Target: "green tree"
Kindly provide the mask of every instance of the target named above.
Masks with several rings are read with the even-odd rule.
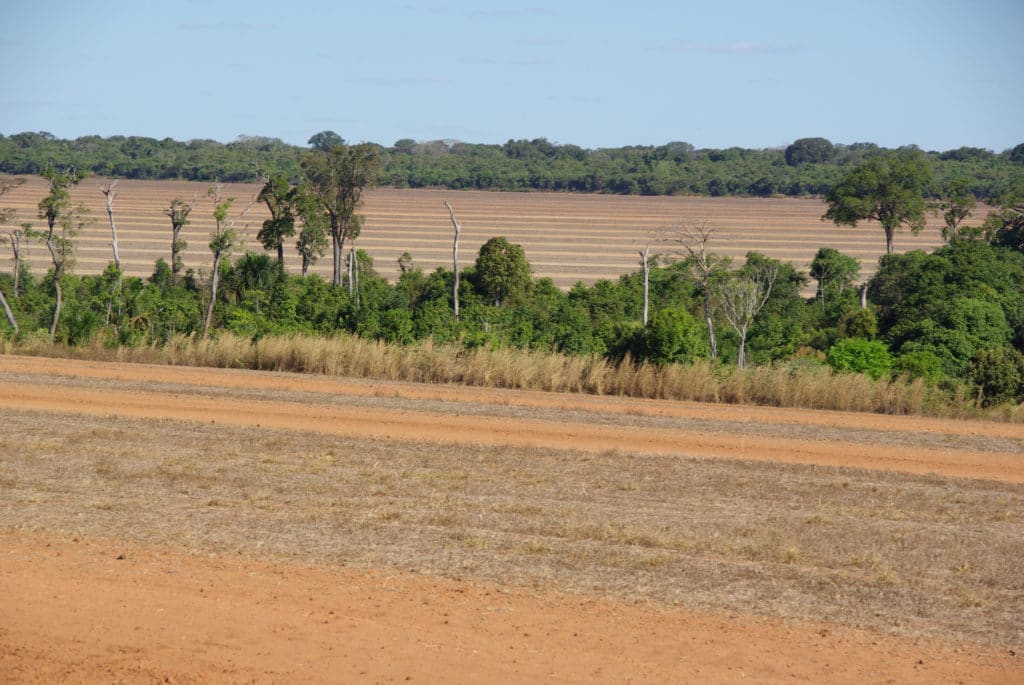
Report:
[[[946,183],[936,209],[942,212],[944,223],[942,234],[947,243],[958,238],[961,223],[968,218],[976,205],[976,200],[972,190],[970,180],[965,177],[961,176]]]
[[[1005,247],[1019,251],[1024,252],[1024,186],[1002,193],[997,201],[998,209],[988,214],[982,226],[982,233],[993,245]]]
[[[237,216],[229,221],[228,214],[234,201],[233,197],[221,198],[222,185],[218,183],[209,189],[208,193],[214,201],[214,210],[215,228],[211,236],[209,248],[214,257],[210,280],[210,296],[202,328],[202,339],[206,338],[213,320],[213,315],[218,293],[218,289],[222,260],[230,254],[238,237],[234,229],[235,223],[246,214],[257,201],[254,197],[249,203]]]
[[[358,238],[361,222],[355,213],[361,202],[363,190],[374,183],[378,173],[380,164],[376,147],[368,144],[349,146],[342,143],[336,143],[325,149],[318,147],[303,158],[302,164],[312,196],[316,198],[327,220],[332,241],[333,257],[333,272],[332,283],[339,286],[342,282],[345,240]]]
[[[326,215],[322,212],[319,201],[306,185],[299,185],[296,191],[296,211],[301,221],[302,226],[295,246],[300,258],[302,277],[307,275],[309,267],[315,265],[324,254],[328,246],[327,233],[328,225]]]
[[[799,139],[785,149],[785,162],[790,166],[797,166],[807,163],[821,163],[830,162],[835,154],[835,147],[829,140],[819,137]]]
[[[476,276],[482,295],[500,306],[505,302],[519,298],[530,289],[532,270],[520,245],[511,243],[504,237],[493,237],[481,246],[476,262]]]
[[[284,174],[275,174],[266,179],[256,200],[265,203],[272,217],[264,221],[257,237],[265,249],[277,252],[277,266],[280,273],[284,274],[284,241],[295,234],[295,224],[297,189],[291,186]]]
[[[49,333],[52,342],[56,332],[63,304],[63,292],[61,280],[65,273],[72,267],[74,259],[74,239],[83,228],[88,225],[88,210],[82,205],[73,205],[71,201],[70,190],[86,176],[85,172],[71,168],[62,170],[49,165],[41,174],[49,182],[49,193],[38,205],[38,217],[46,221],[47,227],[45,232],[36,234],[47,247],[53,266],[53,285],[55,293],[55,305]]]
[[[345,141],[341,136],[333,131],[325,130],[311,136],[307,142],[313,149],[325,152],[335,145],[344,145]]]
[[[1008,161],[1019,164],[1024,164],[1024,143],[1020,143],[1011,150],[1008,155]]]
[[[823,247],[818,250],[810,266],[810,276],[818,282],[816,295],[823,307],[830,298],[842,296],[845,292],[851,289],[860,272],[860,264],[858,260],[833,248]]]
[[[856,226],[860,220],[874,220],[880,223],[885,233],[887,255],[894,252],[893,239],[895,231],[904,225],[916,234],[925,227],[927,205],[924,199],[924,191],[931,180],[931,173],[927,160],[919,150],[899,153],[883,153],[870,157],[857,166],[829,191],[825,197],[828,208],[822,219],[832,221],[837,225]]]

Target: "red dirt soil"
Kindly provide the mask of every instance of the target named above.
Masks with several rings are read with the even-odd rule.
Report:
[[[816,682],[853,683],[1024,682],[1024,662],[1009,650],[900,638],[830,625],[712,614],[515,589],[387,571],[256,562],[228,556],[203,557],[120,541],[10,532],[0,533],[0,682],[531,682]],[[840,426],[1020,438],[1024,430],[1017,425],[756,408],[357,381],[321,377],[0,356],[0,373],[19,377],[0,383],[0,412],[15,409],[225,422],[403,440],[535,445],[597,451],[610,449],[837,464],[1024,482],[1024,459],[1020,454],[976,453],[960,448],[922,450],[890,445],[846,445],[829,440],[756,438],[728,432],[708,435],[681,430],[557,423],[536,419],[481,415],[465,417],[404,409],[363,411],[359,406],[205,395],[202,387],[431,399],[685,417],[708,417],[765,423]],[[143,386],[98,388],[56,384],[70,377]],[[145,388],[145,384],[174,383],[177,389]]]
[[[1021,660],[1005,650],[896,639],[829,625],[786,622],[755,617],[706,614],[527,591],[379,571],[313,568],[216,557],[206,558],[100,540],[59,540],[16,534],[0,536],[0,681],[9,683],[94,682],[461,682],[465,683],[606,682],[1019,683],[1024,676]]]

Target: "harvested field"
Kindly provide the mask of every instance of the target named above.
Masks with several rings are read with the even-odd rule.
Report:
[[[0,356],[0,563],[0,614],[15,618],[0,627],[0,680],[340,681],[451,680],[466,682],[607,681],[1020,682],[1024,590],[1018,564],[1024,553],[1024,427],[994,423],[692,404],[375,382],[225,370],[201,370]]]
[[[773,198],[650,197],[545,193],[504,193],[480,191],[402,190],[383,188],[365,192],[365,225],[357,246],[373,256],[377,271],[391,280],[398,275],[397,258],[408,251],[417,265],[429,272],[440,265],[450,268],[452,231],[444,200],[450,200],[463,227],[460,248],[464,264],[471,264],[482,243],[500,234],[523,246],[537,277],[551,277],[558,287],[568,288],[578,280],[589,284],[600,278],[613,278],[638,270],[638,251],[649,241],[657,253],[659,234],[675,225],[705,221],[720,228],[711,247],[715,253],[740,259],[751,249],[788,262],[805,272],[819,247],[832,247],[861,260],[864,278],[872,275],[885,246],[880,226],[868,221],[855,228],[838,227],[819,219],[826,209],[821,199]],[[173,197],[200,199],[182,235],[190,244],[183,256],[186,268],[208,269],[211,261],[207,245],[213,225],[211,200],[205,196],[210,183],[120,180],[114,206],[123,266],[130,275],[149,276],[158,257],[169,259],[170,223],[161,212]],[[111,261],[110,236],[103,196],[96,186],[106,180],[90,178],[74,190],[73,198],[90,206],[95,223],[78,240],[78,273],[98,273]],[[43,178],[30,177],[27,183],[1,199],[2,206],[17,208],[20,221],[36,222],[36,206],[47,190]],[[928,228],[917,236],[901,232],[896,239],[897,250],[931,249],[941,244],[941,217],[930,216]],[[256,205],[238,225],[244,245],[236,251],[262,249],[255,238],[263,220],[269,217],[264,205]],[[226,184],[224,193],[236,198],[239,211],[258,190],[256,185]],[[38,246],[30,252],[34,268],[45,270],[47,254]],[[288,268],[297,273],[299,260],[290,245],[285,257]],[[314,271],[329,275],[329,253]],[[987,209],[979,206],[974,216],[983,217]]]

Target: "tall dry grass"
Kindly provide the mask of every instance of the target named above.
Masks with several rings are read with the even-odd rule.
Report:
[[[318,337],[299,334],[265,337],[255,341],[227,333],[205,340],[179,335],[165,343],[131,347],[107,348],[99,341],[73,348],[54,344],[39,338],[16,343],[0,340],[0,352],[143,363],[282,371],[414,382],[463,384],[472,386],[611,395],[645,398],[964,418],[974,416],[1024,422],[1022,407],[981,411],[975,398],[959,393],[952,396],[917,379],[900,378],[873,380],[864,375],[835,373],[827,367],[804,360],[745,369],[717,365],[705,360],[689,365],[658,365],[626,359],[617,364],[598,356],[573,356],[517,349],[471,349],[425,342],[416,346],[397,346],[343,334],[331,337]]]

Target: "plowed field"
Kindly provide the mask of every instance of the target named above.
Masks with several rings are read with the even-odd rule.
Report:
[[[191,369],[0,356],[0,682],[912,682],[1021,682],[1024,604],[1024,427],[1017,425],[502,391],[211,369]]]
[[[820,219],[826,208],[820,199],[780,199],[630,196],[430,190],[372,189],[365,194],[365,225],[356,245],[374,258],[377,271],[391,280],[398,275],[397,258],[406,251],[428,273],[438,265],[451,266],[452,229],[443,201],[450,200],[462,225],[461,263],[471,264],[482,243],[497,235],[523,245],[536,276],[551,277],[563,289],[581,280],[589,284],[600,278],[614,278],[639,269],[639,250],[650,241],[653,253],[670,249],[658,242],[668,228],[705,221],[719,228],[711,247],[715,253],[740,259],[751,249],[788,262],[805,271],[819,247],[834,247],[861,260],[864,278],[871,276],[884,249],[884,236],[879,225],[867,221],[856,228],[837,227]],[[184,255],[185,268],[208,268],[212,260],[207,246],[213,225],[211,200],[205,195],[210,184],[173,181],[119,181],[114,207],[123,266],[130,275],[149,276],[158,257],[169,259],[170,223],[161,212],[173,198],[200,199],[182,236],[190,243]],[[73,198],[91,208],[95,223],[81,235],[76,253],[79,273],[98,273],[111,261],[110,234],[103,195],[96,186],[105,180],[87,179],[74,191]],[[37,204],[47,193],[44,180],[30,177],[29,182],[0,200],[0,206],[18,208],[19,221],[33,221],[38,227]],[[917,236],[901,232],[896,239],[897,250],[930,249],[940,244],[941,218],[930,217],[928,228]],[[260,203],[238,224],[243,244],[237,251],[262,249],[255,237],[268,211]],[[236,198],[239,211],[258,190],[255,185],[227,184],[225,194]],[[41,270],[47,267],[45,248],[33,248],[30,262]],[[297,255],[289,244],[285,263],[294,273],[299,270]],[[331,270],[329,253],[314,270],[325,275]]]

